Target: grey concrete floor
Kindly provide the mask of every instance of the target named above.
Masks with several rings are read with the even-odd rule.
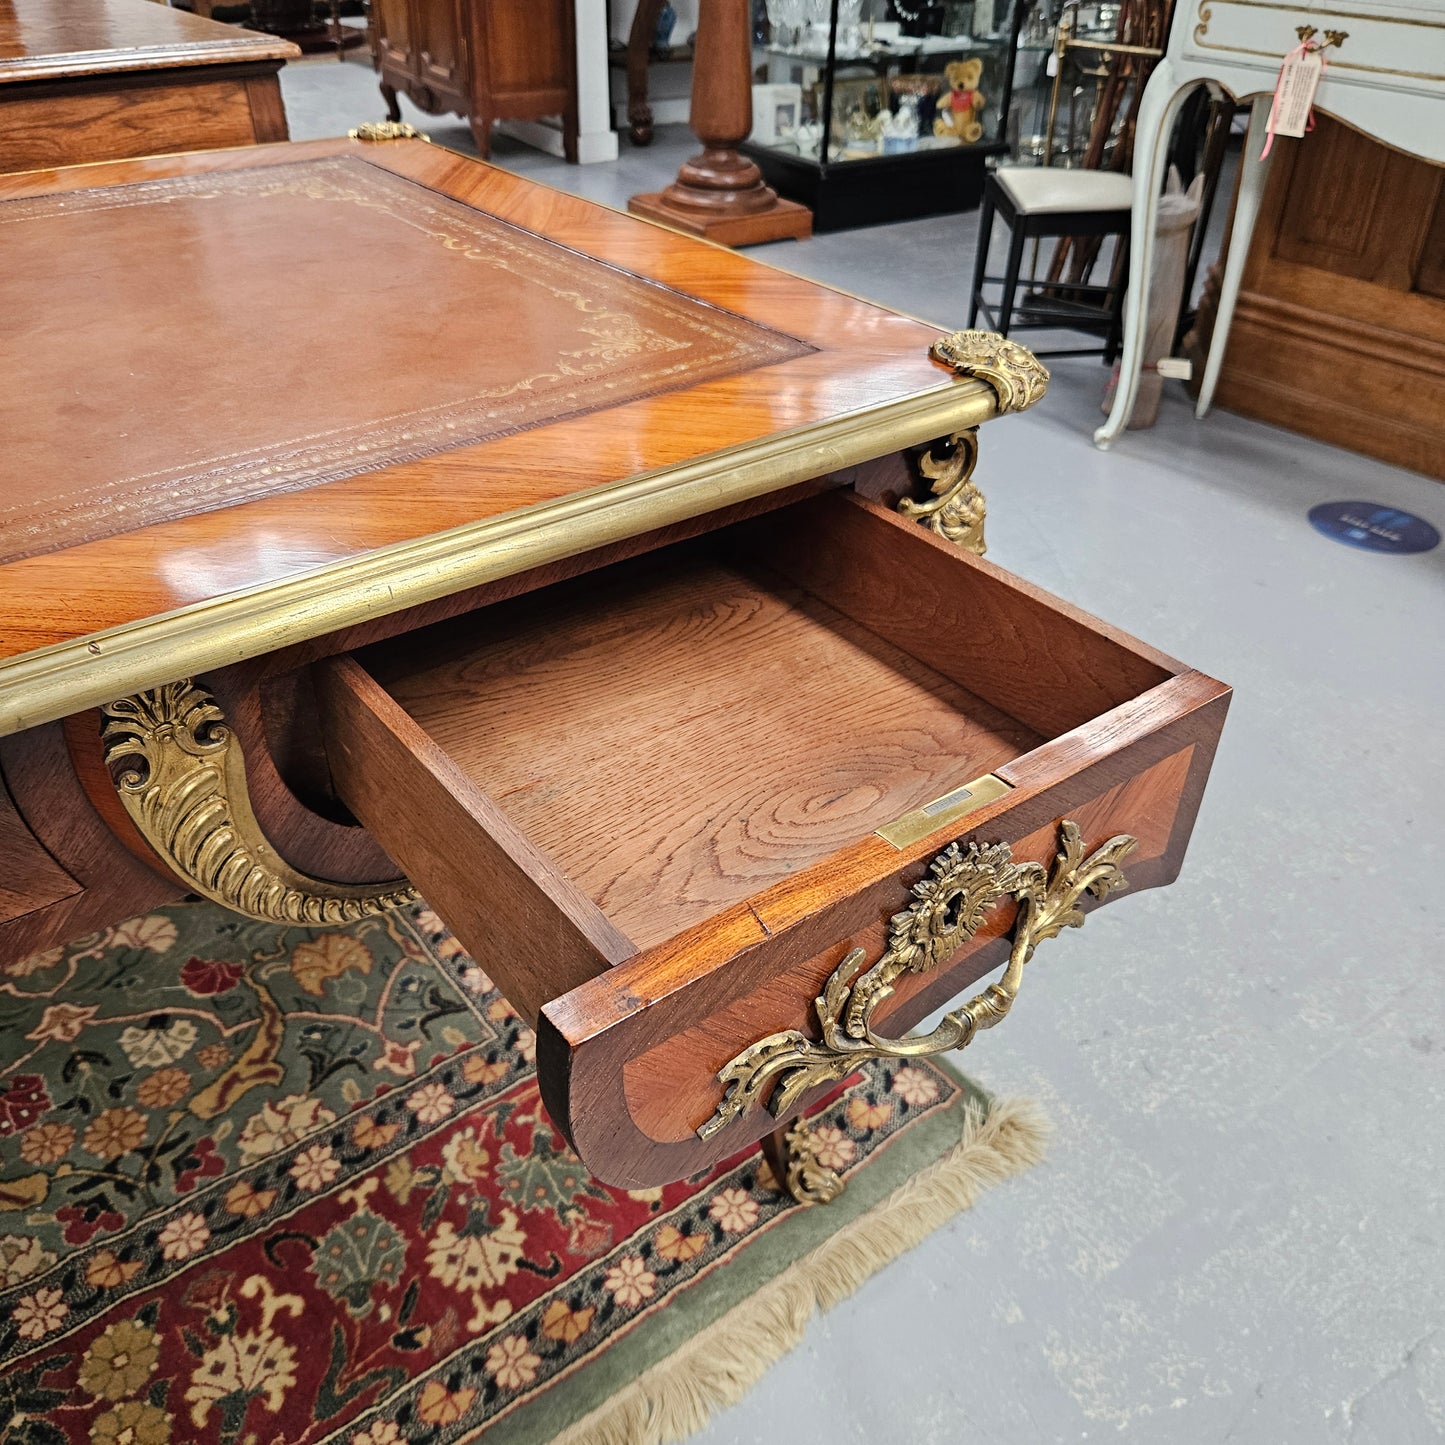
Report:
[[[1443,907],[1441,718],[1445,711],[1445,549],[1406,558],[1359,552],[1316,535],[1305,518],[1314,503],[1365,497],[1415,512],[1445,531],[1445,486],[1224,412],[1198,424],[1173,383],[1157,425],[1100,454],[1089,444],[1105,373],[1096,362],[1059,362],[1048,397],[1036,410],[985,428],[980,476],[989,496],[991,558],[1236,687],[1237,694],[1182,878],[1174,887],[1122,900],[1041,954],[1008,1025],[982,1038],[964,1062],[992,1090],[1038,1096],[1057,1125],[1049,1160],[996,1190],[812,1326],[803,1345],[698,1437],[698,1445],[784,1440],[804,1445],[1028,1445],[1090,1439],[1271,1445],[1407,1445],[1445,1439],[1445,994],[1435,913]],[[784,243],[751,254],[950,326],[962,325],[975,228],[965,215]],[[665,132],[648,152],[625,147],[618,164],[576,169],[503,140],[499,163],[613,205],[668,178],[691,145],[685,132]],[[333,60],[289,67],[282,75],[294,136],[328,135],[380,113],[369,71]],[[470,149],[466,128],[408,113],[440,142]]]

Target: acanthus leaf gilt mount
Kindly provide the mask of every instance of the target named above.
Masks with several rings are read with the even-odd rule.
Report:
[[[418,893],[404,880],[378,884],[347,885],[308,877],[288,865],[267,840],[251,806],[242,750],[211,693],[188,678],[115,700],[102,708],[105,759],[124,810],[147,842],[176,875],[197,893],[234,911],[259,920],[304,925],[343,924],[414,902]]]
[[[775,1118],[786,1118],[805,1095],[821,1085],[839,1081],[868,1059],[911,1059],[967,1047],[981,1030],[993,1027],[1005,1017],[1016,999],[1025,967],[1039,943],[1084,922],[1081,900],[1086,892],[1099,900],[1128,886],[1120,863],[1137,848],[1137,838],[1116,834],[1087,857],[1079,826],[1069,819],[1060,823],[1060,847],[1050,870],[1035,862],[1015,863],[1007,843],[951,845],[936,856],[912,891],[915,901],[889,921],[887,949],[874,965],[858,977],[865,951],[853,948],[830,976],[813,1004],[820,1029],[817,1042],[795,1028],[768,1035],[741,1052],[717,1073],[725,1095],[713,1115],[695,1131],[705,1141],[761,1104]],[[975,934],[990,909],[1009,898],[1019,903],[1008,964],[999,979],[946,1016],[930,1034],[893,1039],[877,1032],[872,1021],[902,975],[933,972]]]
[[[983,380],[992,387],[998,398],[1000,414],[1025,410],[1039,401],[1045,395],[1050,377],[1048,370],[1029,349],[996,333],[979,330],[963,330],[940,337],[930,347],[929,354],[932,359],[949,367],[960,377]]]
[[[956,433],[945,442],[936,442],[919,456],[918,465],[921,475],[931,483],[931,500],[921,502],[908,497],[899,500],[897,509],[901,515],[920,522],[936,534],[979,556],[985,555],[986,498],[972,478],[979,456],[977,427]]]
[[[929,501],[902,498],[897,511],[931,529],[936,534],[981,557],[985,552],[986,499],[973,478],[979,455],[977,428],[972,426],[933,443],[918,459],[919,474],[931,484]],[[995,333],[968,329],[940,337],[930,346],[930,358],[951,368],[957,376],[985,381],[997,395],[999,414],[1027,409],[1045,395],[1050,373],[1028,349]]]

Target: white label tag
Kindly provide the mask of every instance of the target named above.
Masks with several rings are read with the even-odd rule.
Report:
[[[1302,54],[1287,57],[1282,66],[1276,90],[1271,129],[1275,135],[1299,138],[1305,135],[1313,102],[1324,68],[1323,58],[1320,50],[1310,50]]]
[[[1059,63],[1057,51],[1051,51],[1047,60],[1045,68],[1045,73],[1048,78],[1053,78],[1058,75]]]
[[[1188,381],[1192,378],[1192,364],[1188,358],[1166,357],[1160,359],[1157,363],[1157,370],[1160,376],[1169,379],[1176,379]]]

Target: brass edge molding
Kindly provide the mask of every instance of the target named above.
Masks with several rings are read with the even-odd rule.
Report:
[[[979,456],[977,427],[954,434],[944,442],[937,442],[918,458],[920,474],[931,483],[932,500],[921,502],[907,496],[898,502],[897,509],[901,515],[917,521],[938,535],[979,556],[985,555],[986,498],[972,478]]]
[[[102,708],[105,758],[126,813],[157,854],[193,891],[248,917],[275,923],[343,924],[416,901],[416,891],[403,880],[373,885],[345,885],[309,878],[290,867],[267,842],[250,804],[242,751],[212,695],[188,678],[113,701]]]
[[[0,735],[15,732],[170,681],[191,677],[759,496],[984,422],[999,413],[996,395],[989,385],[945,382],[909,396],[558,499],[383,548],[0,661]]]
[[[1015,864],[1008,844],[953,843],[936,856],[912,891],[915,901],[889,921],[887,950],[859,977],[865,951],[853,948],[831,975],[813,1004],[821,1032],[817,1043],[795,1028],[766,1036],[737,1055],[717,1073],[725,1095],[712,1116],[695,1131],[706,1141],[762,1103],[763,1095],[772,1090],[765,1106],[774,1118],[786,1117],[808,1091],[842,1079],[868,1059],[912,1059],[967,1047],[981,1030],[993,1027],[1006,1016],[1016,998],[1025,967],[1039,943],[1085,921],[1079,904],[1086,891],[1100,900],[1128,885],[1119,864],[1138,847],[1135,837],[1117,834],[1086,858],[1081,831],[1072,820],[1060,823],[1060,848],[1049,871],[1034,862]],[[873,1017],[903,974],[931,973],[977,932],[990,908],[1010,898],[1019,904],[1008,965],[998,980],[948,1014],[932,1032],[921,1037],[891,1038],[874,1032]]]
[[[120,49],[68,51],[59,57],[50,52],[31,56],[11,56],[0,61],[0,85],[43,80],[72,80],[80,70],[88,77],[99,74],[142,73],[158,70],[234,65],[252,61],[299,59],[304,52],[295,43],[259,32],[246,32],[198,42],[163,42]]]
[[[430,142],[430,136],[406,122],[395,122],[388,120],[379,122],[365,122],[347,132],[348,138],[366,143],[381,143],[409,139],[415,139],[425,142]]]
[[[977,330],[963,330],[941,337],[930,346],[930,358],[951,367],[958,376],[980,379],[988,383],[998,395],[1000,414],[1024,410],[1039,401],[1046,392],[1050,374],[1034,354],[1025,347],[992,332]]]

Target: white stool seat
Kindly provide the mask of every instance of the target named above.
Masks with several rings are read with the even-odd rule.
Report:
[[[1132,176],[1114,172],[1050,167],[1002,167],[994,172],[994,178],[1019,213],[1128,211],[1132,207]]]

